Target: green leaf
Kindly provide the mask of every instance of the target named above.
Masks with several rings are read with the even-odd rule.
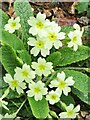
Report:
[[[31,15],[32,17],[33,15],[32,10],[30,5],[28,1],[29,0],[24,0],[24,3],[23,0],[16,0],[14,4],[14,8],[17,15],[18,16],[20,16],[20,21],[22,28],[22,32],[24,44],[27,48],[27,42],[29,37],[30,37],[29,33],[29,29],[30,27],[27,21]]]
[[[81,2],[76,6],[76,10],[77,9],[79,14],[85,12],[83,11],[87,11],[88,7],[88,2]]]
[[[71,70],[62,70],[65,72],[66,76],[66,78],[72,76],[75,82],[74,87],[74,89],[78,90],[74,92],[73,90],[74,95],[75,94],[83,101],[87,103],[88,103],[88,98],[85,97],[87,96],[88,97],[89,92],[90,94],[89,84],[90,86],[90,79],[87,75],[77,71]],[[60,69],[60,71],[61,71],[61,70]],[[78,92],[77,93],[77,91],[78,91]]]
[[[7,25],[9,18],[9,17],[5,12],[0,9],[0,28],[1,26],[0,30],[2,27],[3,29],[6,23]]]
[[[6,71],[13,76],[15,72],[14,71],[15,68],[17,67],[21,67],[21,64],[17,57],[15,52],[12,47],[8,46],[9,45],[5,45],[1,47],[3,48],[0,49],[0,60]]]
[[[73,26],[62,26],[61,28],[61,32],[65,32],[67,35],[71,30],[72,32],[74,30]]]
[[[76,52],[72,49],[74,48],[69,48],[67,47],[63,48],[60,50],[61,56],[61,58],[59,62],[58,61],[58,66],[64,66],[74,63],[84,60],[90,57],[90,48],[85,46],[80,46],[78,50]]]
[[[78,96],[81,100],[82,101],[88,104],[89,106],[90,104],[90,92],[86,93],[84,93],[74,88],[73,87],[72,91],[76,96],[77,94],[77,98]],[[89,85],[88,88],[89,90]]]
[[[2,38],[0,40],[2,44],[6,44],[11,46],[11,47],[17,51],[18,50],[25,49],[23,43],[17,36],[6,31],[2,30],[2,37],[1,35]]]
[[[22,51],[18,51],[19,55],[19,56],[22,60],[23,61],[29,65],[31,65],[31,55],[25,50],[20,50]]]
[[[75,88],[84,93],[88,93],[86,92],[90,91],[88,88],[89,81],[90,79],[87,75],[77,71],[71,70],[65,70],[66,76],[72,76],[75,81],[74,88]]]
[[[75,106],[75,102],[72,96],[70,95],[66,96],[62,94],[62,96],[60,98],[60,102],[56,103],[57,106],[63,111],[67,110],[65,109],[67,105],[68,107],[70,104],[74,104]]]
[[[71,97],[73,96],[67,95],[69,96],[62,95],[61,98],[62,103],[63,102],[68,106],[71,104],[69,103],[75,104],[75,102],[73,98]]]
[[[29,103],[33,114],[36,118],[43,119],[47,117],[49,112],[49,108],[48,103],[44,97],[43,98],[40,102],[40,99],[39,101],[35,101],[34,98],[28,98]]]
[[[21,98],[20,97],[20,96],[17,92],[10,89],[10,91],[7,97],[9,99]]]
[[[88,8],[87,12],[87,16],[90,20],[90,8]]]
[[[61,58],[61,53],[57,51],[58,52],[54,52],[48,56],[46,60],[53,63],[53,66],[57,66]]]

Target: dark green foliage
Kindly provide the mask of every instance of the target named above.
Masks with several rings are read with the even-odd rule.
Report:
[[[0,60],[6,71],[13,76],[15,72],[14,71],[15,68],[19,66],[20,68],[21,64],[20,61],[19,61],[13,48],[7,45],[6,45],[2,46],[2,48],[0,50]]]

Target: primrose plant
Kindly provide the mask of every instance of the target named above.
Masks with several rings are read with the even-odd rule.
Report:
[[[33,14],[30,5],[27,0],[22,5],[16,0],[14,4],[14,8],[17,16],[16,18],[9,18],[2,10],[2,14],[5,18],[2,27],[2,38],[1,42],[2,46],[0,50],[2,53],[2,58],[0,58],[2,64],[7,73],[3,76],[3,84],[6,85],[7,90],[2,92],[5,94],[0,98],[0,105],[4,110],[0,116],[3,118],[15,118],[24,113],[19,113],[22,109],[26,111],[26,107],[29,110],[31,107],[31,113],[33,117],[38,119],[53,118],[71,118],[73,119],[77,117],[80,110],[80,105],[74,101],[73,94],[83,101],[88,104],[87,100],[83,99],[80,93],[86,94],[87,90],[86,88],[84,92],[84,87],[83,85],[87,86],[88,80],[88,76],[76,70],[66,69],[68,65],[83,60],[87,59],[90,55],[85,52],[90,51],[90,49],[86,46],[82,46],[82,36],[84,31],[83,27],[82,30],[79,25],[75,23],[73,26],[69,26],[68,32],[66,27],[62,27],[58,25],[55,21],[50,21],[46,19],[46,15],[39,12],[35,17]],[[12,97],[13,103],[12,108],[16,106],[17,110],[12,111],[10,107],[11,101],[9,101]],[[55,111],[52,110],[52,106],[59,109],[59,114]],[[15,99],[22,101],[19,106],[15,100]],[[28,110],[26,117],[28,116],[30,118],[29,112]],[[21,11],[24,11],[21,15]]]

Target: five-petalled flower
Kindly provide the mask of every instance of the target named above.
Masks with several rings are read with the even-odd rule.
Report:
[[[74,106],[75,105],[71,104],[70,105],[66,107],[66,112],[62,112],[59,114],[60,118],[69,118],[73,119],[77,117],[75,116],[77,116],[79,111],[80,111],[80,105],[79,105],[74,108]]]
[[[68,37],[72,40],[68,43],[68,47],[73,47],[74,51],[77,51],[79,45],[80,47],[82,44],[82,38],[81,38],[84,30],[83,28],[81,32],[80,30],[80,26],[78,24],[74,24],[73,27],[76,29],[74,31],[70,31],[68,35]]]
[[[31,55],[32,53],[35,57],[36,56],[40,53],[38,52],[41,52],[41,54],[43,57],[47,57],[45,56],[50,54],[48,53],[50,53],[48,48],[45,48],[46,40],[44,40],[39,37],[37,37],[37,41],[35,38],[31,37],[30,36],[28,43],[28,45],[33,46],[34,46],[31,50]]]
[[[27,92],[28,97],[33,97],[34,95],[34,99],[37,100],[35,101],[42,100],[44,94],[45,96],[47,93],[47,88],[45,88],[45,84],[41,81],[39,81],[35,83],[35,82],[30,83],[29,86],[30,90],[27,91]]]
[[[12,16],[12,18],[8,20],[8,25],[7,23],[4,27],[6,31],[9,31],[9,33],[14,33],[16,29],[17,31],[21,26],[19,22],[20,22],[20,17],[16,17],[15,20]]]
[[[48,23],[51,25],[48,25],[47,30],[47,34],[45,38],[42,38],[46,40],[46,44],[45,47],[49,49],[50,49],[54,46],[56,49],[60,49],[58,48],[63,46],[62,45],[61,39],[62,41],[65,37],[65,33],[64,32],[60,32],[61,28],[62,27],[58,26],[58,24],[53,21],[53,22]]]
[[[36,17],[37,18],[33,17],[30,17],[29,21],[28,19],[28,24],[31,26],[29,30],[29,33],[33,35],[33,36],[38,35],[40,36],[38,37],[45,36],[47,34],[46,29],[45,31],[47,21],[44,19],[46,19],[46,15],[44,14],[42,14],[39,12]]]
[[[52,67],[53,69],[52,62],[45,62],[47,61],[43,58],[39,57],[38,60],[38,62],[32,62],[32,65],[31,65],[33,69],[35,69],[36,74],[40,76],[45,75],[43,76],[48,76],[50,73],[51,75]]]
[[[30,83],[32,80],[33,79],[35,78],[35,72],[31,69],[29,65],[25,64],[23,64],[22,68],[18,67],[16,67],[15,71],[17,76],[20,81],[24,81],[24,80],[28,83]]]
[[[68,77],[65,81],[65,73],[62,71],[61,73],[57,73],[57,78],[51,81],[51,84],[49,85],[51,88],[56,87],[56,92],[61,95],[62,93],[63,92],[67,97],[68,94],[71,90],[70,86],[74,86],[72,85],[76,82],[73,80],[73,77]]]
[[[10,74],[6,74],[5,78],[4,76],[4,81],[9,84],[10,88],[13,90],[15,90],[16,89],[19,95],[20,94],[24,92],[23,89],[27,88],[26,87],[26,86],[25,82],[24,82],[20,80],[19,81],[18,75],[15,74],[13,79],[12,76]]]
[[[48,100],[51,105],[52,103],[52,105],[56,103],[60,100],[60,95],[56,92],[52,90],[52,91],[49,92],[46,96],[46,100]]]

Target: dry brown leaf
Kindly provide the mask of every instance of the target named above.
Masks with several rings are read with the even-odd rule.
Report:
[[[63,26],[72,25],[77,22],[76,18],[74,17],[66,17],[62,18],[59,18],[55,21],[59,24],[57,25]]]

